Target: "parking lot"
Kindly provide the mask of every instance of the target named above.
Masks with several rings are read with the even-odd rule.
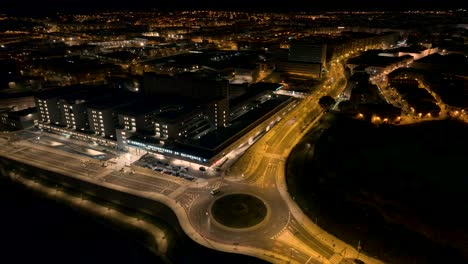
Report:
[[[193,169],[183,166],[172,165],[165,161],[162,161],[149,154],[145,154],[147,155],[142,156],[139,160],[132,164],[146,168],[166,174],[181,178],[190,181],[194,181],[196,178],[193,173]]]
[[[34,128],[29,129],[16,132],[16,138],[28,141],[34,144],[39,144],[59,150],[65,151],[70,153],[77,154],[89,158],[105,161],[116,157],[116,153],[113,153],[106,148],[91,144],[83,141],[65,137],[64,136],[48,132],[44,132]]]

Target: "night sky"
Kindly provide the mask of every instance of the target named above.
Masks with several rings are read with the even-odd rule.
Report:
[[[358,0],[258,0],[0,0],[0,11],[7,11],[12,10],[29,13],[34,12],[52,12],[65,9],[70,11],[83,9],[84,10],[118,9],[125,8],[141,9],[146,8],[175,9],[184,9],[188,8],[195,9],[207,8],[224,9],[240,9],[265,10],[272,9],[291,10],[295,11],[299,10],[344,9],[390,9],[394,10],[403,9],[431,9],[468,7],[467,1],[461,0]]]

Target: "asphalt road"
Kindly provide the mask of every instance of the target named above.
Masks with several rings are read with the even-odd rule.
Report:
[[[311,222],[300,210],[288,194],[284,183],[286,158],[305,133],[311,129],[320,126],[319,118],[324,114],[317,101],[321,96],[329,94],[335,97],[344,89],[346,82],[326,81],[327,88],[305,98],[293,109],[282,117],[281,121],[269,131],[246,151],[243,156],[232,165],[237,170],[229,170],[225,176],[198,180],[194,182],[183,180],[146,169],[138,168],[126,169],[127,166],[119,165],[104,167],[102,161],[81,155],[62,148],[38,144],[34,140],[36,134],[20,133],[12,140],[8,141],[2,137],[4,147],[0,151],[0,155],[8,156],[32,165],[53,170],[72,177],[91,180],[96,184],[104,184],[122,191],[137,192],[143,196],[164,201],[175,210],[173,205],[180,205],[183,213],[178,212],[179,221],[189,225],[203,239],[196,242],[215,249],[241,253],[263,258],[276,263],[347,263],[343,252],[347,249],[346,257],[357,255],[357,251],[337,239],[332,237]],[[244,230],[233,230],[214,222],[210,214],[210,208],[215,198],[209,191],[218,187],[223,195],[233,193],[247,193],[262,199],[269,210],[265,220],[257,226]],[[330,71],[329,79],[338,80],[345,77],[342,65],[337,63]],[[376,261],[361,254],[361,259],[365,259],[366,263],[380,263]],[[58,142],[81,145],[76,142],[58,139]]]

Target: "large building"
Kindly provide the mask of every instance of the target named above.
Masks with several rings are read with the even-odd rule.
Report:
[[[155,118],[155,122],[156,138],[177,140],[192,139],[197,139],[211,130],[208,120],[208,118],[200,107],[193,108],[185,106],[170,105],[163,108],[161,114]]]
[[[326,58],[327,45],[322,43],[318,43],[311,41],[304,40],[306,41],[295,41],[290,45],[288,57],[288,61],[293,62],[299,62],[321,64],[325,64]]]
[[[126,134],[135,134],[152,136],[161,140],[175,140],[189,138],[195,138],[212,129],[210,125],[209,119],[202,106],[188,102],[176,101],[166,97],[166,100],[139,101],[118,110],[119,127],[126,131]]]
[[[412,63],[414,59],[411,55],[405,55],[400,57],[396,57],[382,56],[378,50],[372,50],[364,53],[359,56],[349,59],[346,64],[352,74],[363,71],[371,75],[378,75],[384,73],[388,73],[392,71],[397,68],[405,67]]]
[[[276,53],[275,57],[277,62],[276,66],[278,71],[295,76],[301,76],[305,78],[318,78],[322,77],[322,73],[327,59],[327,45],[323,42],[311,40],[296,40],[289,45],[289,49],[287,53],[283,52]]]
[[[50,123],[56,125],[64,125],[64,123],[59,106],[59,97],[56,95],[39,95],[36,99],[36,105],[38,109],[39,121],[46,123]]]
[[[39,124],[41,128],[52,130],[57,130],[62,133],[78,131],[89,135],[90,133],[99,137],[115,139],[115,128],[118,123],[117,120],[116,110],[120,107],[132,102],[133,98],[129,96],[131,93],[120,90],[110,89],[103,87],[72,86],[46,91],[35,96],[35,99],[37,108]]]
[[[318,43],[313,41],[307,40],[299,40],[291,43],[289,50],[287,61],[282,62],[278,66],[278,70],[286,73],[292,75],[296,75],[308,77],[313,78],[321,78],[323,68],[326,62],[327,45],[323,43]]]
[[[29,108],[17,111],[7,111],[7,110],[0,112],[0,130],[19,130],[31,127],[34,125],[34,120],[37,120],[37,111],[35,107]]]
[[[154,118],[159,112],[159,107],[152,104],[146,104],[140,101],[119,109],[118,114],[118,122],[121,128],[125,130],[139,133],[144,134],[154,135]]]
[[[75,130],[88,131],[89,129],[88,113],[87,112],[86,100],[81,99],[71,100],[66,98],[64,99],[59,99],[58,104],[59,104],[59,108],[63,115],[65,119],[65,126]]]
[[[89,90],[83,86],[68,86],[70,87],[56,88],[44,91],[35,96],[35,102],[37,109],[40,122],[53,124],[54,125],[65,127],[73,127],[73,122],[71,118],[72,109],[75,104],[79,104],[83,99],[79,94],[84,94],[88,95]],[[65,111],[65,106],[68,110]]]
[[[204,105],[205,106],[205,110],[208,117],[208,119],[212,128],[215,129],[222,127],[228,127],[229,125],[230,120],[229,115],[230,117],[230,111],[229,100],[226,98],[219,98],[211,101]]]
[[[220,127],[227,127],[229,124],[229,85],[228,81],[196,74],[186,73],[188,74],[180,74],[173,76],[150,73],[146,73],[144,76],[143,95],[155,98],[165,96],[184,98],[183,100],[192,100],[197,102],[203,106],[203,112],[207,115],[212,129]]]
[[[110,98],[105,98],[101,100],[93,102],[87,109],[90,131],[96,134],[106,138],[115,138],[116,134],[116,128],[119,124],[118,111],[120,108],[125,106],[133,102],[131,99],[125,98],[112,97]],[[136,120],[128,120],[131,125],[136,127]]]
[[[227,81],[207,80],[196,79],[192,85],[189,79],[175,77],[176,85],[186,89],[181,97],[167,87],[149,87],[148,94],[134,93],[120,89],[107,89],[103,87],[69,87],[40,94],[36,99],[40,116],[38,124],[39,128],[64,135],[118,148],[122,150],[132,151],[136,148],[205,165],[211,165],[228,152],[239,145],[240,140],[250,131],[269,118],[270,125],[280,119],[270,117],[294,102],[290,97],[275,95],[273,92],[282,86],[277,84],[259,83],[250,85],[234,99],[228,100]],[[175,80],[169,76],[160,79],[170,83]],[[230,107],[231,103],[236,114],[231,114]]]

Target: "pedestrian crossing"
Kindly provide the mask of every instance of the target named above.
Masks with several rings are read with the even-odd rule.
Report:
[[[342,263],[340,262],[344,259],[342,255],[336,253],[334,254],[333,254],[329,260],[330,263],[333,264],[337,264]]]

